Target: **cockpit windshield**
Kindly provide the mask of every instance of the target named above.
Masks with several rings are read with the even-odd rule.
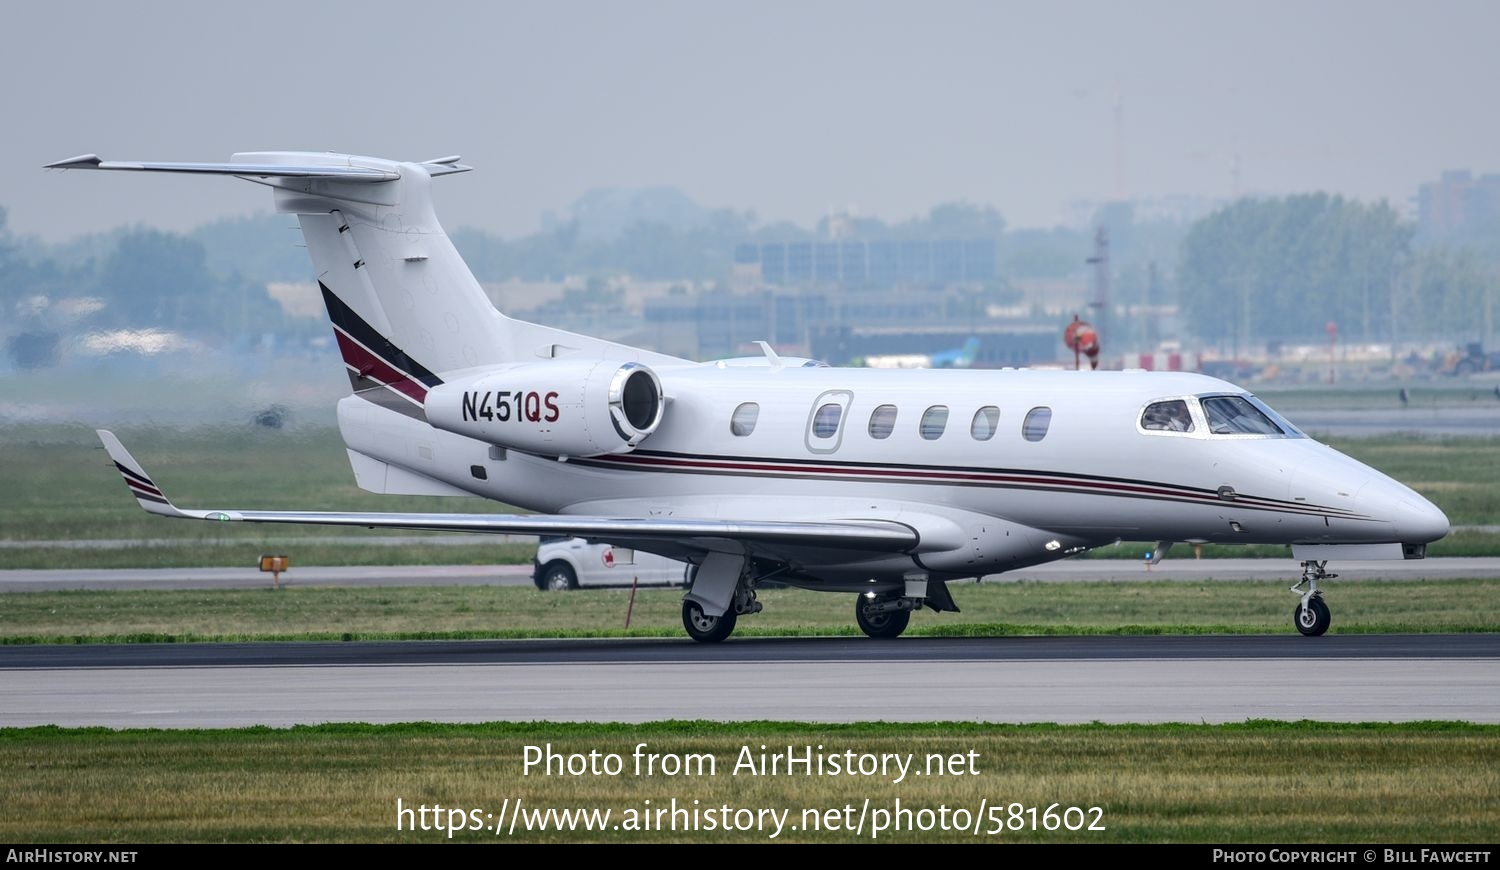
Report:
[[[1233,395],[1200,397],[1211,434],[1226,435],[1252,434],[1257,435],[1285,435],[1290,433],[1284,429],[1245,396]]]
[[[1307,437],[1302,431],[1288,420],[1254,395],[1248,395],[1243,397],[1257,408],[1288,436],[1293,437]]]

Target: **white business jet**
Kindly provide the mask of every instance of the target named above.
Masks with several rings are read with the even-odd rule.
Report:
[[[576,536],[689,561],[697,568],[681,609],[686,632],[697,641],[723,641],[741,618],[760,611],[756,587],[768,581],[856,596],[856,622],[871,637],[899,636],[915,610],[957,611],[948,583],[1064,558],[1121,539],[1194,542],[1286,544],[1302,567],[1293,622],[1303,635],[1321,635],[1331,622],[1320,586],[1328,559],[1417,559],[1450,528],[1444,514],[1415,491],[1313,440],[1256,398],[1224,380],[1181,373],[843,369],[777,355],[766,343],[760,357],[698,363],[508,318],[493,307],[435,218],[429,189],[433,178],[469,170],[454,157],[414,164],[335,153],[240,153],[224,164],[106,162],[91,154],[51,164],[51,168],[219,174],[270,186],[279,212],[298,216],[351,386],[336,413],[357,483],[374,493],[481,496],[537,512],[531,515],[359,513],[177,508],[110,432],[98,434],[143,509],[162,516],[224,522],[284,523]]]

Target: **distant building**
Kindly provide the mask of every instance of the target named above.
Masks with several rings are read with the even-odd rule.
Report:
[[[1500,175],[1490,174],[1475,178],[1469,170],[1450,170],[1442,173],[1439,180],[1421,185],[1418,194],[1418,219],[1423,232],[1435,237],[1460,236],[1500,225]]]
[[[1232,200],[1221,197],[1179,194],[1172,194],[1156,197],[1133,197],[1123,203],[1128,206],[1133,220],[1142,223],[1159,221],[1173,223],[1190,224],[1207,216],[1229,204]],[[1081,199],[1067,203],[1063,224],[1074,229],[1090,231],[1097,226],[1102,209],[1123,204],[1115,200]]]
[[[941,239],[937,240],[857,240],[744,243],[736,246],[733,253],[734,274],[739,279],[776,286],[840,285],[855,288],[884,288],[905,285],[941,285],[957,283],[985,283],[998,277],[998,239]]]
[[[811,337],[811,356],[838,365],[871,357],[897,355],[923,356],[942,349],[958,348],[975,337],[980,341],[973,364],[977,368],[1017,367],[1053,363],[1059,359],[1060,332],[1052,326],[1001,325],[987,324],[967,329],[961,326],[847,327],[816,330]]]
[[[745,354],[750,343],[766,339],[785,354],[812,356],[839,365],[867,356],[897,353],[928,354],[962,346],[972,336],[982,340],[974,366],[990,368],[1054,361],[1060,348],[1055,327],[998,322],[988,317],[959,314],[966,297],[960,290],[828,292],[765,288],[750,293],[706,292],[692,296],[660,297],[645,301],[643,339],[660,351],[704,360]]]

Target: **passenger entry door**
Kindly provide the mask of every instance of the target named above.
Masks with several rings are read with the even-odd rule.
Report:
[[[831,390],[820,394],[811,407],[805,431],[805,443],[809,451],[816,454],[829,454],[838,450],[845,427],[845,421],[852,398],[852,392],[845,390]]]

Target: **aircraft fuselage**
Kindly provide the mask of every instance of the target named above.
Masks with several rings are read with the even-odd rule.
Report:
[[[1207,419],[1201,397],[1247,395],[1232,384],[1197,374],[1004,370],[890,371],[830,368],[717,367],[709,364],[656,368],[668,401],[659,428],[631,452],[565,460],[496,450],[483,442],[439,430],[351,395],[340,405],[340,423],[349,448],[469,492],[540,512],[649,517],[861,518],[910,516],[932,546],[917,564],[942,576],[973,576],[1044,562],[1119,539],[1239,543],[1426,543],[1448,531],[1444,515],[1413,490],[1274,419],[1277,434],[1218,433]],[[815,552],[787,555],[821,580],[897,579],[914,565],[906,556],[821,565]],[[1146,428],[1142,415],[1152,404],[1181,399],[1192,415],[1192,432]],[[943,536],[959,539],[943,553],[936,552]]]

